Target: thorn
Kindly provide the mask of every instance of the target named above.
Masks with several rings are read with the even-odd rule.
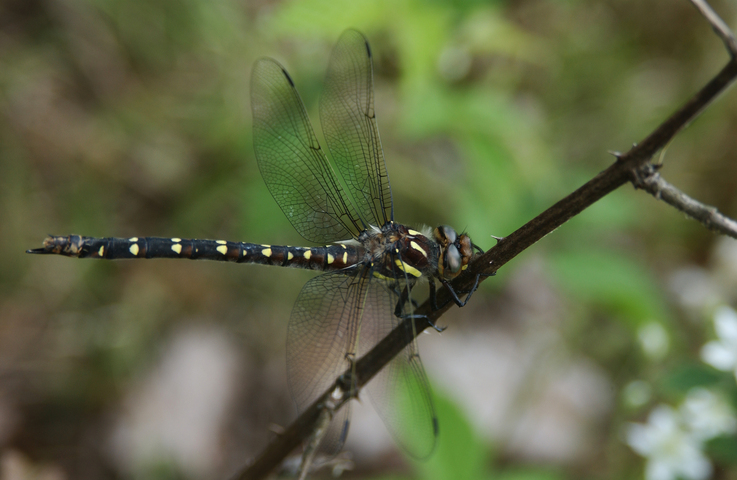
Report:
[[[607,152],[615,157],[615,158],[620,159],[622,155],[622,153],[617,151],[613,151],[611,150]]]
[[[495,239],[497,242],[497,244],[506,238],[507,237],[499,237],[492,235],[490,236]]]

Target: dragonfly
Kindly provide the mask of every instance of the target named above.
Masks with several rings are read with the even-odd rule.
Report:
[[[307,281],[295,301],[287,329],[287,373],[291,394],[301,413],[339,379],[355,362],[390,332],[408,318],[418,318],[413,290],[422,281],[427,281],[433,308],[437,309],[436,281],[447,287],[455,304],[464,306],[478,286],[481,274],[476,275],[473,287],[459,296],[448,283],[466,270],[472,258],[484,251],[474,244],[468,235],[443,224],[433,229],[417,229],[395,222],[391,189],[375,115],[372,54],[367,39],[355,29],[342,33],[331,55],[319,108],[322,128],[334,167],[319,144],[295,83],[282,65],[272,58],[259,58],[252,69],[251,92],[254,149],[259,169],[269,191],[295,230],[307,241],[323,246],[298,247],[215,240],[152,237],[100,238],[75,235],[46,237],[42,247],[27,252],[99,259],[166,258],[202,259],[301,268],[325,272]],[[427,378],[416,345],[415,332],[407,331],[408,345],[365,387],[372,403],[397,443],[412,457],[427,458],[434,450],[438,434],[438,423]],[[334,455],[341,449],[348,433],[351,401],[334,414],[319,448],[325,455]]]

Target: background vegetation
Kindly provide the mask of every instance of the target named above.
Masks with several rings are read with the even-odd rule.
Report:
[[[262,449],[271,437],[270,424],[287,425],[296,415],[286,387],[284,344],[291,305],[311,273],[258,267],[176,261],[101,262],[26,256],[48,233],[102,236],[171,236],[288,244],[303,243],[270,197],[256,166],[251,140],[249,84],[250,67],[258,56],[273,56],[287,67],[316,123],[317,104],[330,49],[342,31],[353,26],[368,35],[375,57],[376,109],[399,221],[413,225],[451,224],[486,248],[574,189],[613,161],[607,150],[627,151],[724,65],[725,49],[686,0],[356,1],[7,0],[0,7],[0,476],[11,479],[222,478]],[[484,285],[466,308],[446,314],[447,333],[422,337],[420,348],[438,399],[441,432],[439,450],[429,463],[412,464],[397,451],[369,409],[357,409],[348,447],[357,465],[345,478],[503,478],[508,479],[639,478],[654,459],[627,446],[632,422],[644,424],[659,404],[681,409],[694,387],[703,386],[737,410],[735,376],[703,363],[700,352],[707,342],[719,339],[712,320],[719,306],[737,306],[737,244],[717,237],[648,195],[625,187],[595,205],[510,263]],[[661,157],[665,177],[691,195],[737,218],[737,95],[729,91],[671,144]],[[717,478],[737,478],[737,440],[726,430],[700,445]],[[713,5],[731,27],[737,27],[737,4],[723,0]]]

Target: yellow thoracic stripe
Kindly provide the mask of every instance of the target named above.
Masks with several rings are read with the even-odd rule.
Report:
[[[399,269],[407,273],[418,278],[422,276],[421,272],[415,268],[396,258],[395,263]]]
[[[414,241],[411,241],[410,244],[411,247],[416,250],[420,252],[423,256],[427,258],[428,256],[426,251],[419,245]]]

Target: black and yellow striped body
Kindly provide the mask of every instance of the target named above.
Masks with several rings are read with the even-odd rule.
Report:
[[[325,271],[338,270],[354,265],[364,259],[363,248],[351,245],[337,244],[320,247],[301,247],[268,245],[220,240],[209,240],[151,237],[112,238],[101,238],[71,235],[67,236],[50,236],[45,239],[43,249],[39,249],[33,253],[47,253],[80,258],[119,259],[146,258],[174,258],[199,259],[291,267]]]
[[[281,246],[228,241],[154,237],[100,238],[75,235],[46,237],[43,248],[31,251],[32,253],[53,254],[81,258],[115,259],[152,258],[174,258],[199,259],[300,268],[324,271],[335,271],[360,264],[371,268],[373,276],[386,280],[403,280],[412,282],[423,276],[430,277],[437,276],[440,247],[438,243],[424,234],[400,224],[389,222],[380,229],[365,230],[356,241],[317,247]]]

